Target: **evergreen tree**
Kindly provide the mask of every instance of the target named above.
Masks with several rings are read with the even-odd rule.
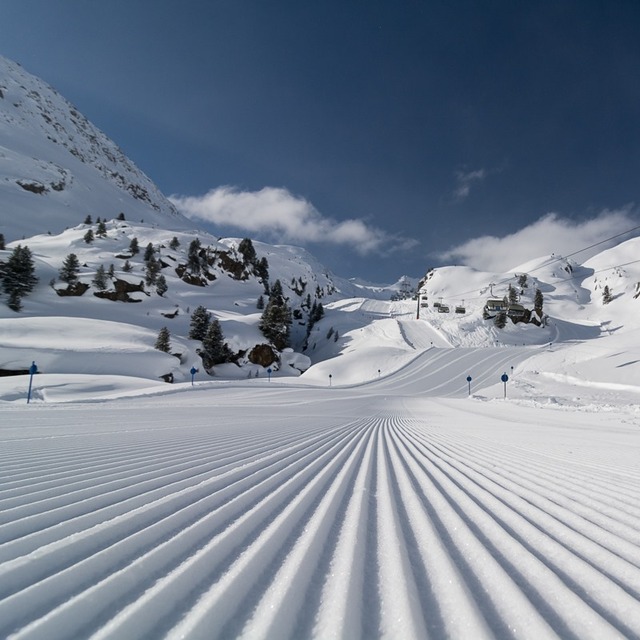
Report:
[[[123,265],[122,269],[126,272],[130,272],[132,270],[132,266],[128,259],[127,259]]]
[[[201,248],[201,244],[198,238],[191,241],[188,251],[187,262],[187,266],[193,274],[199,274],[202,266],[201,261],[200,252]]]
[[[88,229],[83,238],[85,242],[85,243],[90,244],[94,241],[94,234],[92,230]]]
[[[317,303],[314,301],[310,315],[310,319],[312,322],[314,324],[324,317],[324,309],[322,303]]]
[[[290,329],[292,321],[291,312],[282,295],[272,295],[270,298],[262,315],[259,327],[265,337],[272,342],[277,349],[281,350],[289,346]]]
[[[155,256],[155,250],[153,245],[151,242],[146,246],[143,258],[145,262],[148,262],[151,258]]]
[[[156,280],[156,290],[158,295],[162,296],[166,293],[168,289],[168,285],[165,276],[161,273]]]
[[[84,224],[89,225],[93,224],[92,223],[92,219],[91,215],[87,215],[84,221]]]
[[[154,347],[156,349],[166,353],[170,353],[171,348],[170,341],[170,332],[166,326],[161,328],[157,337]]]
[[[517,282],[521,289],[527,288],[528,286],[527,278],[527,274],[520,274],[522,275],[518,276]]]
[[[131,241],[129,247],[129,252],[130,252],[132,256],[137,254],[138,252],[139,254],[139,245],[137,237],[133,237]]]
[[[270,300],[273,299],[280,304],[284,301],[284,297],[282,285],[279,279],[277,279],[272,286],[270,292]]]
[[[266,257],[262,257],[255,265],[255,272],[258,278],[260,278],[265,286],[265,290],[268,292],[269,269],[268,261]]]
[[[321,303],[314,301],[313,305],[310,310],[308,318],[306,334],[307,340],[314,326],[324,315],[324,309]]]
[[[509,284],[507,297],[508,299],[508,303],[511,304],[516,304],[518,300],[518,295],[516,289],[510,284]]]
[[[107,236],[107,229],[105,221],[100,221],[97,227],[96,236],[103,238]]]
[[[258,310],[263,310],[265,305],[264,298],[262,295],[260,295],[257,301],[257,305],[256,305]]]
[[[92,281],[95,287],[100,291],[104,291],[107,287],[107,275],[105,271],[104,266],[102,264],[97,267],[96,273]]]
[[[22,301],[21,303],[22,298],[20,294],[17,290],[12,290],[9,294],[7,304],[10,309],[18,313],[22,308]]]
[[[506,312],[502,311],[501,311],[495,316],[494,323],[497,328],[502,329],[506,326],[507,320],[507,316]]]
[[[125,214],[122,212],[120,212],[117,217],[117,220],[122,221],[126,220],[125,219]]]
[[[114,276],[114,267],[113,263],[111,263],[108,269],[107,273],[108,277],[113,278]]]
[[[180,245],[180,243],[177,237],[175,235],[170,242],[169,245],[169,246],[172,250],[176,250]]]
[[[245,264],[253,264],[257,261],[257,256],[253,245],[251,239],[245,238],[239,243],[238,250],[243,256],[243,260]]]
[[[77,256],[73,253],[70,253],[65,259],[61,268],[59,271],[59,279],[69,284],[77,283],[80,266]]]
[[[611,302],[613,298],[612,294],[608,285],[605,285],[605,286],[603,290],[603,304],[607,304]]]
[[[5,250],[5,239],[3,234],[1,232],[0,234],[0,250]]]
[[[21,308],[21,301],[22,297],[32,291],[39,279],[35,276],[35,269],[30,249],[26,246],[17,245],[13,250],[9,258],[2,268],[2,287],[4,291],[8,296],[8,305],[13,310],[18,312]]]
[[[537,288],[535,293],[534,300],[534,309],[537,311],[541,312],[543,308],[543,304],[544,300],[543,295],[539,288]]]
[[[145,281],[148,286],[150,286],[156,283],[158,275],[160,271],[160,263],[152,256],[146,263],[145,276]]]
[[[200,353],[204,365],[207,370],[214,365],[230,361],[232,355],[230,350],[224,341],[224,339],[219,321],[214,318],[210,323],[205,336],[202,342],[202,349]]]
[[[211,322],[211,314],[204,306],[200,305],[194,311],[191,316],[190,328],[188,336],[190,339],[197,340],[204,340]]]

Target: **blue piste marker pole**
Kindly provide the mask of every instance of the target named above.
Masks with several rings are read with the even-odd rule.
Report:
[[[471,394],[471,384],[472,378],[469,374],[466,379],[468,383],[468,391],[469,397]]]
[[[272,370],[270,366],[267,370],[268,376],[268,380],[270,383],[271,378]]]
[[[32,364],[29,369],[30,376],[29,385],[28,391],[27,404],[30,403],[31,394],[32,390],[32,386],[33,378],[34,374],[36,374],[38,370],[35,361],[32,361]]]
[[[501,375],[501,380],[504,384],[504,399],[506,399],[507,395],[507,382],[509,378],[507,374],[505,373],[503,373],[502,377]]]

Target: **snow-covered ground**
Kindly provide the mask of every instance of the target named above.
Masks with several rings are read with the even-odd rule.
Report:
[[[56,374],[35,376],[33,402],[25,404],[28,376],[0,379],[0,510],[0,636],[16,638],[332,638],[626,638],[640,637],[640,418],[638,391],[580,385],[535,373],[528,362],[540,367],[568,349],[533,346],[451,348],[421,347],[394,372],[370,371],[368,384],[355,366],[325,378],[326,368],[308,378],[207,381],[169,385],[134,378]],[[361,350],[361,365],[375,366],[392,334],[387,317],[380,327],[381,352]],[[416,324],[414,340],[427,340],[434,330]],[[506,401],[500,373],[509,372]]]
[[[640,363],[635,272],[616,274],[615,298],[606,306],[597,299],[605,267],[581,267],[578,281],[547,270],[544,261],[535,265],[550,315],[548,326],[514,325],[498,330],[472,299],[463,314],[442,314],[416,303],[332,296],[323,319],[311,331],[307,353],[314,364],[301,375],[287,375],[286,365],[269,377],[238,375],[236,366],[167,384],[157,379],[173,357],[152,349],[155,332],[138,319],[154,317],[165,302],[157,295],[138,304],[151,315],[118,315],[119,305],[80,304],[36,293],[19,316],[4,312],[0,344],[6,368],[24,368],[33,357],[41,364],[27,405],[29,375],[0,377],[0,637],[21,638],[426,638],[640,638]],[[222,280],[215,299],[216,312],[234,341],[256,330],[255,285]],[[426,285],[451,298],[473,279],[465,269],[452,269],[434,276]],[[175,343],[193,358],[183,321]],[[286,351],[283,361],[301,357]]]

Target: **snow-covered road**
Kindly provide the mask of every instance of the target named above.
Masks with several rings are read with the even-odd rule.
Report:
[[[360,387],[307,389],[266,384],[229,384],[150,398],[70,405],[0,405],[0,637],[29,638],[459,638],[640,638],[640,418],[633,412],[580,413],[524,407],[498,400],[428,398],[413,391],[438,369],[442,383],[459,366],[433,350],[429,361],[418,359],[401,374]]]

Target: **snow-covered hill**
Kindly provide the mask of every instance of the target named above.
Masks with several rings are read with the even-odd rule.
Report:
[[[277,355],[272,374],[298,376],[306,383],[351,385],[382,378],[406,367],[430,349],[528,346],[533,357],[514,363],[519,374],[514,391],[532,399],[550,394],[549,385],[567,387],[563,397],[577,396],[576,388],[628,394],[640,389],[639,352],[637,344],[640,279],[640,239],[631,239],[582,263],[552,255],[516,267],[508,273],[490,273],[460,266],[432,269],[421,281],[421,300],[401,299],[419,282],[405,275],[389,287],[339,278],[302,248],[254,243],[257,258],[268,261],[268,282],[238,254],[240,238],[219,238],[193,229],[143,173],[109,140],[48,85],[4,58],[0,58],[0,206],[4,212],[0,230],[8,244],[0,257],[5,262],[19,243],[32,251],[39,282],[18,313],[8,308],[6,294],[0,294],[0,371],[24,371],[34,359],[43,373],[57,375],[123,376],[147,386],[172,375],[175,382],[190,382],[190,367],[198,367],[200,342],[188,339],[191,312],[202,304],[218,319],[235,363],[214,367],[216,379],[267,376],[267,366],[252,350],[267,342],[258,327],[261,316],[259,301],[268,286],[279,279],[292,314],[291,349]],[[531,311],[538,289],[544,299],[542,325],[509,322],[500,329],[483,312],[488,299],[502,299],[514,286],[521,305]],[[83,296],[67,296],[58,272],[71,252],[79,258]],[[168,287],[165,294],[146,282],[145,246],[151,245]],[[205,272],[193,278],[187,268],[189,246],[196,238],[201,242]],[[153,348],[162,327],[170,331],[171,355]],[[113,272],[102,295],[94,281],[100,267]],[[313,324],[309,313],[314,305],[323,304],[324,316]],[[141,252],[132,255],[129,244],[136,238]],[[15,385],[9,383],[4,398],[15,397]],[[98,217],[106,227],[104,237],[98,237]],[[602,299],[605,286],[611,291],[611,302]],[[470,355],[467,366],[484,358]]]
[[[44,81],[28,73],[18,64],[0,56],[0,206],[2,212],[0,230],[7,241],[45,232],[57,233],[80,222],[88,215],[110,219],[123,212],[128,219],[158,224],[166,228],[189,228],[189,223],[164,196],[147,176],[128,159],[115,143],[93,125],[73,106]]]

